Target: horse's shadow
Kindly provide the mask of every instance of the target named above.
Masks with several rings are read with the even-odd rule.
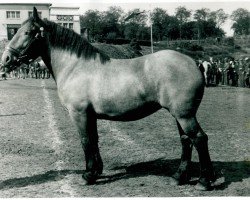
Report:
[[[63,179],[66,175],[71,174],[81,174],[85,171],[81,170],[52,170],[42,174],[40,174],[28,177],[16,178],[0,181],[0,190],[4,190],[7,189],[25,187],[31,185],[37,185],[49,182],[58,181]]]
[[[176,159],[168,160],[162,158],[151,161],[138,163],[136,164],[120,166],[113,167],[110,171],[114,170],[115,173],[111,175],[102,175],[96,184],[99,185],[106,184],[120,180],[151,175],[171,177],[175,172],[179,166],[180,160]],[[216,173],[218,177],[223,176],[225,180],[219,185],[215,186],[215,189],[222,190],[226,188],[233,182],[240,182],[244,179],[250,177],[249,171],[250,161],[245,161],[225,162],[215,161],[213,163]],[[64,177],[70,174],[82,174],[84,170],[61,170],[57,171],[53,170],[47,172],[43,174],[36,175],[29,177],[17,178],[0,181],[0,190],[8,189],[13,188],[25,187],[31,185],[36,185],[48,182],[57,181],[64,179]],[[199,163],[193,162],[191,168],[192,177],[199,177]],[[123,172],[116,172],[121,170]]]
[[[163,176],[170,177],[175,173],[180,163],[180,159],[165,160],[167,159],[158,159],[151,161],[147,162],[143,162],[127,166],[122,166],[111,168],[114,170],[121,170],[126,171],[109,176],[104,176],[100,177],[105,179],[103,180],[99,180],[96,184],[104,184],[123,179],[127,179],[137,177],[141,177],[149,175]],[[249,169],[250,165],[250,161],[242,161],[228,162],[214,161],[213,164],[218,181],[217,185],[214,186],[214,189],[218,190],[222,190],[226,188],[233,182],[240,182],[244,179],[250,177]],[[199,176],[199,172],[200,166],[198,162],[192,162],[191,167],[191,176],[193,177],[189,184],[196,184]]]

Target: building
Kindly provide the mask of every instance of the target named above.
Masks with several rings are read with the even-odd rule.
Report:
[[[50,21],[53,21],[64,27],[71,29],[73,29],[76,33],[80,34],[81,30],[80,29],[80,22],[79,7],[56,7],[52,6],[51,8],[50,6]]]
[[[67,28],[73,29],[76,33],[80,34],[80,24],[79,7],[53,7],[51,3],[0,3],[0,41],[4,39],[11,40],[17,31],[21,27],[21,23],[27,19],[32,13],[34,5],[37,9],[39,14],[42,19],[48,19],[57,23]]]
[[[33,9],[34,5],[36,7],[41,18],[43,19],[47,18],[48,20],[50,15],[49,16],[50,11],[49,9],[52,4],[48,3],[34,3],[36,4],[28,3],[0,3],[0,40],[6,39],[11,40],[12,38],[20,27],[21,27],[21,23],[25,20],[32,14]]]

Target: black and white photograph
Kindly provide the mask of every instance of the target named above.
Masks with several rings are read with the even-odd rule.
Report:
[[[250,197],[250,0],[98,0],[0,0],[0,198],[118,198],[145,197],[182,198],[190,197],[229,198]]]

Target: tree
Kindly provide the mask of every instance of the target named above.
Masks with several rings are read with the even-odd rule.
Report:
[[[158,40],[162,40],[162,39],[166,32],[165,27],[167,22],[166,21],[168,17],[168,15],[166,11],[161,8],[155,8],[152,13],[151,18],[153,25],[153,36]]]
[[[177,18],[173,16],[168,16],[166,19],[165,28],[164,26],[165,34],[170,40],[175,40],[179,38],[179,27]]]
[[[231,28],[234,29],[234,34],[239,35],[249,35],[250,33],[250,12],[248,10],[241,8],[238,9],[232,12],[231,18],[234,22]]]
[[[194,19],[196,19],[198,21],[206,21],[209,15],[210,10],[206,8],[201,8],[203,9],[199,9],[195,11],[194,15]]]
[[[98,39],[97,36],[101,34],[102,30],[101,15],[101,13],[99,11],[95,10],[88,10],[85,14],[80,16],[80,23],[82,28],[87,28],[89,31],[89,37],[92,39]]]
[[[182,25],[182,38],[185,39],[189,39],[189,40],[193,39],[194,36],[197,31],[196,22],[194,21],[189,21],[191,22],[187,22]]]
[[[194,14],[194,18],[197,22],[198,38],[199,41],[201,38],[201,29],[203,28],[202,26],[207,19],[207,18],[209,15],[209,9],[205,8],[200,9],[196,10]]]
[[[128,11],[128,12],[125,18],[125,21],[129,22],[127,23],[132,22],[138,24],[146,25],[147,20],[147,16],[148,17],[146,12],[145,10],[141,11],[140,9],[135,9]]]
[[[209,20],[211,20],[215,22],[216,23],[216,27],[218,28],[222,27],[220,26],[225,23],[225,22],[228,18],[228,14],[225,13],[223,9],[219,9],[215,11],[213,11],[211,12],[208,17],[209,17]]]
[[[124,20],[124,35],[126,39],[131,39],[135,38],[141,40],[148,39],[148,37],[150,34],[148,29],[146,26],[147,19],[148,17],[146,12],[144,11],[140,11],[140,9],[135,9],[128,12]]]
[[[180,38],[182,38],[182,25],[187,22],[191,15],[191,11],[186,9],[185,7],[179,6],[180,7],[176,8],[176,12],[175,17],[178,19],[180,28]]]
[[[102,23],[104,24],[103,35],[107,38],[112,37],[112,39],[113,39],[120,35],[120,21],[121,17],[124,12],[120,7],[119,7],[113,6],[115,7],[109,7],[108,10],[103,12],[102,15]]]

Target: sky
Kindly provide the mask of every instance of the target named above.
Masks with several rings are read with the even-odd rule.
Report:
[[[52,3],[52,6],[75,6],[80,7],[79,12],[80,14],[84,14],[88,9],[103,11],[107,10],[111,6],[119,6],[126,12],[133,9],[138,8],[141,10],[152,10],[157,7],[163,8],[169,15],[173,15],[175,13],[175,9],[180,6],[184,6],[188,9],[194,11],[203,8],[207,8],[211,11],[217,10],[221,8],[226,12],[224,13],[230,14],[238,8],[242,8],[250,10],[250,0],[60,0],[62,1],[56,0],[11,0],[7,1],[0,0],[0,3]],[[222,27],[225,32],[227,36],[232,36],[233,32],[231,28],[232,24],[232,20],[227,20],[225,24]]]

